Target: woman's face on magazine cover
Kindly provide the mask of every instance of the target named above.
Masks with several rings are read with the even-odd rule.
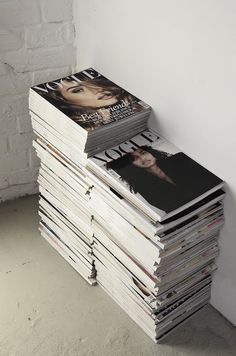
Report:
[[[106,106],[113,105],[117,103],[117,99],[111,91],[105,89],[92,84],[86,85],[81,84],[72,82],[68,82],[62,85],[60,89],[62,95],[66,100],[74,105],[83,106],[81,107],[100,108]]]
[[[156,159],[151,153],[144,150],[140,148],[140,149],[137,150],[131,153],[132,164],[137,167],[140,168],[149,168],[156,164]]]

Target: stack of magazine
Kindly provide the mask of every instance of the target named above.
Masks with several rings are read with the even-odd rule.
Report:
[[[30,92],[30,109],[34,131],[37,135],[34,146],[41,161],[39,178],[40,202],[39,208],[41,234],[91,285],[98,283],[154,341],[158,342],[172,330],[208,303],[210,296],[212,274],[216,268],[215,259],[218,254],[218,235],[224,222],[223,209],[224,190],[222,180],[194,161],[147,126],[147,119],[151,110],[149,106],[117,86],[91,68],[72,76],[33,87]],[[100,82],[100,87],[95,83],[95,79]]]
[[[137,133],[146,129],[151,107],[106,78],[93,69],[89,68],[73,75],[38,85],[30,89],[29,106],[33,129],[37,137],[33,144],[41,162],[38,181],[40,193],[39,210],[41,235],[91,284],[96,284],[94,258],[92,251],[93,235],[89,192],[92,184],[83,169],[86,164],[87,157],[96,152],[107,148],[133,136],[133,132]]]
[[[151,111],[151,107],[105,77],[93,69],[89,68],[76,74],[47,83],[36,86],[30,89],[29,104],[34,130],[40,136],[44,131],[44,137],[60,146],[63,151],[73,160],[77,163],[84,165],[86,158],[130,138],[135,134],[147,128],[147,121]]]
[[[118,146],[100,153],[88,159],[87,166],[93,185],[90,191],[90,204],[94,213],[92,223],[94,231],[94,244],[93,248],[98,282],[102,287],[156,343],[172,330],[208,303],[210,298],[211,276],[216,267],[214,260],[218,254],[218,236],[224,221],[222,201],[224,197],[223,182],[217,177],[161,137],[150,129],[144,131]]]
[[[40,197],[39,202],[39,214],[41,219],[39,228],[43,237],[53,246],[86,281],[92,285],[96,284],[96,273],[94,263],[94,258],[92,253],[93,231],[91,224],[91,212],[88,204],[89,198],[88,192],[91,185],[84,174],[79,168],[68,164],[67,170],[67,161],[65,157],[51,145],[42,139],[38,138],[33,143],[41,162],[38,180],[39,184]]]

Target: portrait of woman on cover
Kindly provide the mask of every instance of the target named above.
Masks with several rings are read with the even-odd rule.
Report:
[[[165,152],[154,149],[148,146],[143,146],[117,159],[107,163],[106,168],[114,170],[120,176],[122,180],[128,183],[131,193],[138,193],[151,205],[167,213],[172,211],[189,202],[215,186],[221,182],[221,180],[190,158],[181,152],[174,154],[169,154]]]
[[[122,117],[122,112],[126,116],[130,111],[135,112],[139,111],[143,108],[137,104],[138,99],[103,76],[92,79],[86,79],[78,83],[75,79],[67,77],[51,90],[46,93],[40,93],[56,107],[81,126],[88,131],[94,130],[96,128],[118,119]],[[116,110],[120,110],[118,118]]]

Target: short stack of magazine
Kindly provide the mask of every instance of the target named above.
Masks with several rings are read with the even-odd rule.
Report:
[[[85,159],[90,156],[132,137],[135,134],[139,133],[147,127],[147,121],[151,110],[150,106],[146,104],[93,69],[89,68],[76,74],[47,83],[36,86],[30,89],[30,93],[29,102],[33,125],[34,130],[40,135],[43,132],[47,133],[43,136],[48,140],[60,145],[61,149],[73,160],[74,159],[76,163],[85,164]]]
[[[151,107],[90,68],[71,76],[33,87],[30,92],[30,110],[33,128],[37,137],[33,143],[41,162],[39,178],[40,201],[39,207],[41,235],[92,285],[98,283],[155,342],[159,342],[178,326],[204,307],[210,300],[212,274],[216,269],[215,258],[219,255],[218,240],[220,230],[224,222],[223,207],[223,181],[182,152],[152,129],[147,127],[147,121]]]

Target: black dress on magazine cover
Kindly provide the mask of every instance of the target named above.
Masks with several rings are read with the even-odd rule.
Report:
[[[87,131],[91,131],[102,126],[129,116],[141,111],[144,108],[138,104],[139,99],[129,93],[125,90],[101,75],[92,79],[84,77],[80,82],[75,82],[76,73],[74,76],[65,78],[52,86],[52,84],[48,87],[43,84],[33,88],[36,92],[42,96],[54,106],[61,111]]]
[[[181,152],[171,155],[161,151],[156,150],[148,146],[143,146],[117,159],[107,163],[107,169],[111,169],[117,172],[121,179],[129,184],[131,192],[141,194],[146,201],[157,208],[162,210],[167,213],[171,212],[185,204],[190,202],[216,186],[222,182],[222,180]]]

